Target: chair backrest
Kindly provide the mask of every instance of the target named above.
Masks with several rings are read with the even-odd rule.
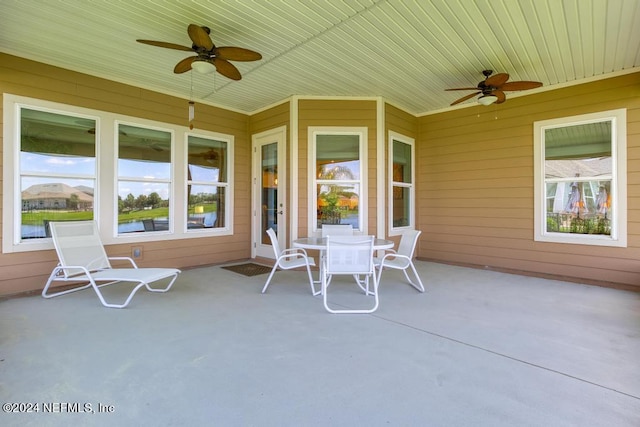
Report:
[[[111,268],[108,258],[99,236],[97,225],[95,221],[66,221],[64,222],[51,222],[49,224],[53,241],[61,266],[81,266],[90,271],[101,269]],[[64,274],[68,277],[74,275],[83,273],[82,270],[65,270]]]
[[[270,228],[267,231],[267,233],[270,238],[274,252],[277,260],[280,256],[282,252],[280,248],[276,233],[275,233],[274,229]]]
[[[144,230],[146,232],[151,231],[155,231],[155,228],[153,219],[142,219]]]
[[[418,238],[422,231],[419,230],[408,230],[403,233],[398,248],[397,253],[408,257],[413,258],[414,253]]]
[[[329,235],[327,238],[326,263],[326,270],[328,274],[371,274],[373,271],[373,248],[374,236],[339,236]]]
[[[350,224],[342,224],[338,225],[328,224],[323,224],[321,229],[322,233],[322,237],[326,237],[330,235],[349,235],[347,236],[353,235],[353,226]]]

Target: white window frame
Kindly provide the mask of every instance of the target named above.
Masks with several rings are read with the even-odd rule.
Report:
[[[185,134],[184,151],[183,155],[185,159],[184,170],[184,191],[185,197],[187,197],[189,185],[201,185],[214,186],[225,189],[225,223],[224,227],[217,227],[210,229],[188,229],[186,219],[188,214],[184,208],[185,221],[182,224],[184,233],[195,234],[215,233],[220,234],[231,234],[232,231],[233,199],[234,201],[232,188],[234,169],[234,163],[228,159],[234,159],[234,138],[230,135],[208,132],[196,132],[192,131]],[[213,140],[227,143],[226,158],[227,164],[226,181],[221,181],[213,182],[188,180],[188,145],[190,136],[200,138]],[[184,207],[188,206],[188,199],[185,201]]]
[[[316,159],[317,137],[320,135],[355,135],[359,137],[360,177],[360,187],[358,219],[359,227],[355,232],[358,233],[366,234],[368,229],[368,178],[367,174],[368,166],[367,150],[368,140],[366,127],[308,127],[308,173],[309,181],[308,194],[308,229],[311,234],[316,235],[321,234],[317,226],[317,190]]]
[[[534,122],[534,215],[534,241],[561,243],[619,247],[627,247],[627,172],[626,165],[627,161],[626,146],[626,108],[548,120]],[[545,155],[545,145],[544,136],[547,129],[595,123],[604,121],[611,121],[612,141],[612,161],[611,198],[613,206],[613,214],[611,235],[599,235],[551,232],[546,231],[546,215],[545,208],[546,204]]]
[[[415,139],[409,137],[389,130],[388,141],[388,208],[388,231],[389,236],[395,236],[400,235],[405,231],[415,229]],[[400,182],[393,181],[393,173],[394,155],[393,146],[395,141],[409,145],[411,149],[411,183]],[[395,227],[393,223],[393,207],[394,205],[393,190],[394,186],[408,188],[410,192],[409,199],[410,206],[409,211],[409,223],[405,226]]]
[[[49,250],[54,248],[51,238],[41,238],[21,241],[20,225],[21,201],[19,160],[20,148],[20,135],[19,110],[23,107],[60,114],[75,115],[96,120],[96,162],[97,166],[94,205],[94,218],[98,223],[103,244],[121,244],[209,237],[233,234],[234,182],[234,136],[208,131],[191,132],[187,127],[81,107],[4,93],[3,98],[3,178],[2,253],[25,252],[40,250]],[[117,230],[118,181],[117,164],[117,136],[119,122],[135,126],[155,128],[172,131],[172,157],[170,199],[170,214],[173,224],[185,224],[185,227],[174,226],[172,232],[130,233],[118,235]],[[187,232],[185,207],[187,196],[186,186],[187,134],[228,142],[227,171],[227,196],[224,227],[199,230],[199,233]]]
[[[176,138],[174,129],[156,125],[142,125],[139,123],[120,120],[115,120],[115,127],[116,130],[115,135],[119,135],[119,126],[122,125],[142,128],[169,133],[171,141],[171,160],[169,178],[159,178],[139,177],[121,176],[118,166],[119,162],[119,139],[114,140],[115,160],[115,166],[114,171],[115,185],[114,189],[115,193],[114,203],[115,209],[114,213],[116,218],[118,217],[118,190],[120,182],[145,183],[160,183],[169,185],[169,228],[166,232],[158,231],[154,231],[153,234],[160,233],[169,234],[174,228],[174,221],[175,205],[172,201],[174,196],[175,178],[174,180]],[[131,235],[126,233],[118,234],[118,221],[114,222],[114,236],[122,237]]]

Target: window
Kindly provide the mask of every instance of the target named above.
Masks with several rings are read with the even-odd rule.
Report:
[[[364,190],[366,181],[365,172],[366,168],[365,153],[366,130],[353,130],[349,128],[344,130],[336,129],[310,130],[312,146],[311,164],[308,170],[313,171],[311,195],[312,210],[315,214],[310,229],[314,231],[320,230],[324,224],[351,224],[355,230],[361,231],[366,230],[365,217],[366,207]]]
[[[4,253],[53,249],[47,226],[50,221],[79,220],[97,220],[105,245],[226,235],[233,234],[233,146],[234,136],[199,130],[197,136],[186,127],[3,93],[3,170],[2,249]]]
[[[24,242],[31,239],[42,239],[50,236],[48,225],[49,221],[78,220],[90,220],[94,218],[94,200],[96,185],[96,143],[95,139],[96,119],[45,111],[27,107],[19,107],[19,132],[18,193],[19,201],[16,212],[16,223],[20,231],[16,237],[17,242]]]
[[[540,241],[615,246],[626,246],[626,110],[615,110],[606,112],[535,123],[536,208],[535,238]]]
[[[415,200],[414,177],[414,140],[399,134],[393,132],[389,132],[389,179],[390,185],[389,202],[389,216],[390,220],[389,231],[389,235],[396,235],[400,234],[405,230],[414,228],[414,212]]]
[[[169,231],[170,227],[171,155],[172,139],[172,132],[164,130],[152,129],[132,125],[118,124],[118,189],[118,234],[140,232]]]
[[[188,197],[187,212],[187,229],[195,231],[205,228],[222,228],[226,226],[226,218],[229,214],[227,207],[228,169],[228,142],[189,135],[188,140],[188,162],[187,193]]]

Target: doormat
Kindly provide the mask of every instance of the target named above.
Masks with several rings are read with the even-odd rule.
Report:
[[[272,269],[272,267],[265,266],[252,263],[248,263],[244,264],[241,264],[221,267],[224,269],[240,274],[247,276],[254,276],[262,274],[269,273]]]

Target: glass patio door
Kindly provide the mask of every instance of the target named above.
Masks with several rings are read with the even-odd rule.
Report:
[[[270,131],[265,133],[254,135],[253,140],[253,219],[253,257],[275,258],[270,239],[266,233],[269,228],[275,229],[281,247],[286,247],[285,180],[283,173],[284,157],[286,136],[283,128],[275,131]]]

